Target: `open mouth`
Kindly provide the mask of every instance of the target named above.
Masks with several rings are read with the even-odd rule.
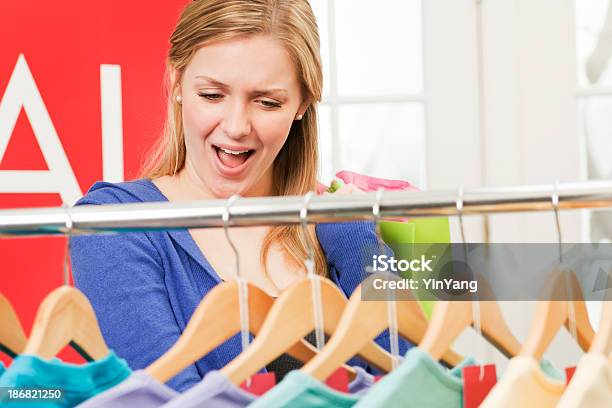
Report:
[[[220,163],[227,168],[232,169],[236,169],[245,164],[247,161],[255,151],[254,149],[240,150],[233,150],[213,145],[212,146],[215,152]]]

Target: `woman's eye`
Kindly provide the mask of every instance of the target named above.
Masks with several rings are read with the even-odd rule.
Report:
[[[281,103],[275,101],[267,100],[262,100],[264,99],[258,101],[265,107],[270,108],[279,108],[281,107]]]
[[[222,98],[223,98],[223,96],[222,94],[210,93],[200,93],[199,96],[209,100],[218,100]]]

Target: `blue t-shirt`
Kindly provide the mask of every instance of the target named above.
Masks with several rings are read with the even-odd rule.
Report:
[[[61,400],[48,398],[34,402],[30,401],[11,401],[5,404],[12,408],[25,407],[73,407],[86,400],[120,383],[130,375],[131,371],[126,362],[111,351],[108,356],[103,359],[79,365],[67,363],[57,359],[45,360],[37,356],[23,354],[16,357],[0,379],[0,387],[8,387],[19,390],[36,389],[61,390],[62,394]],[[9,400],[7,394],[3,394],[5,400],[0,401],[0,405]]]
[[[137,232],[101,235],[74,236],[70,245],[75,283],[89,299],[97,315],[102,332],[109,346],[134,369],[143,369],[156,360],[176,342],[202,298],[221,281],[186,228],[177,230]],[[326,256],[330,278],[349,296],[366,275],[364,271],[365,262],[372,257],[365,252],[377,249],[377,240],[372,222],[320,223],[316,228],[317,236]],[[101,182],[94,184],[87,194],[77,204],[107,204],[169,201],[149,179],[141,179],[132,182],[116,183]],[[183,391],[198,383],[209,371],[221,369],[241,352],[240,334],[238,334],[167,382],[173,389]],[[382,347],[389,348],[388,330],[375,339]],[[400,352],[405,353],[410,346],[408,342],[401,341]],[[348,364],[366,366],[363,362],[353,358]]]

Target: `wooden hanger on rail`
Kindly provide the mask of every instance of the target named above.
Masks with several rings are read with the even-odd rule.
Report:
[[[109,350],[103,338],[93,309],[89,301],[83,293],[74,287],[70,286],[69,267],[70,236],[73,228],[69,209],[66,207],[66,225],[67,245],[64,264],[64,285],[50,292],[39,306],[30,335],[23,353],[36,355],[45,359],[49,359],[53,357],[69,344],[84,357],[89,360],[99,360],[109,355]]]
[[[185,329],[175,344],[161,357],[146,368],[147,372],[154,378],[161,382],[166,382],[188,366],[206,355],[225,341],[241,331],[240,314],[240,281],[227,281],[216,285],[206,296],[197,307]],[[272,297],[256,286],[247,283],[249,321],[248,326],[249,332],[257,336],[261,329],[264,320],[274,301]],[[314,351],[298,340],[286,353],[303,362],[307,361],[315,355]]]
[[[222,373],[228,377],[233,384],[240,384],[283,353],[293,344],[306,336],[314,329],[316,333],[318,351],[322,349],[324,334],[331,335],[337,327],[347,301],[345,296],[333,282],[315,275],[314,268],[313,250],[308,241],[307,211],[312,192],[305,195],[304,206],[300,213],[302,229],[308,252],[306,266],[308,277],[293,285],[283,292],[273,305],[265,320],[260,332],[255,338],[250,347],[222,369]],[[369,342],[359,352],[359,356],[372,365],[387,372],[392,366],[391,356],[374,342]]]
[[[204,298],[195,310],[184,331],[174,345],[161,357],[146,368],[147,372],[154,378],[161,382],[166,382],[188,366],[201,358],[228,339],[238,333],[242,333],[243,340],[250,332],[257,336],[260,331],[266,316],[274,301],[272,297],[256,286],[245,282],[241,277],[239,254],[237,249],[230,237],[229,232],[230,206],[238,197],[234,195],[228,199],[223,218],[224,231],[229,244],[235,254],[237,280],[223,282],[215,286]],[[300,341],[296,341],[286,353],[303,362],[308,361],[316,352]],[[241,305],[246,305],[246,314],[243,308],[241,316]]]
[[[593,342],[594,332],[589,320],[586,305],[583,299],[582,289],[573,270],[563,267],[562,248],[562,239],[560,221],[558,211],[559,197],[556,183],[553,188],[552,202],[558,236],[559,252],[559,267],[552,271],[547,279],[547,283],[542,293],[542,297],[549,300],[542,300],[538,302],[535,313],[527,338],[519,355],[529,356],[539,361],[561,327],[565,326],[569,331],[583,350],[587,351]]]
[[[26,335],[19,319],[9,300],[0,292],[0,351],[4,352],[13,358],[22,353],[27,341]]]
[[[496,300],[476,301],[469,300],[443,301],[436,301],[428,329],[419,347],[430,354],[436,360],[440,359],[456,339],[467,327],[474,326],[481,335],[507,357],[514,357],[521,351],[521,344],[512,333],[504,319],[499,305]],[[463,216],[463,188],[459,187],[456,206],[458,214],[462,244],[466,245],[462,214]],[[488,299],[494,299],[493,293],[487,282],[481,277],[478,281],[478,291],[485,296],[479,296]],[[467,248],[464,252],[467,258]]]
[[[550,273],[547,285],[541,296],[550,299],[538,301],[534,317],[526,340],[520,354],[532,357],[537,360],[541,359],[545,351],[552,341],[561,327],[565,326],[585,352],[589,349],[596,335],[589,321],[586,305],[582,297],[582,290],[574,272],[570,270],[565,270],[559,268]]]
[[[363,300],[368,298],[372,299],[380,295],[380,290],[376,290],[372,283],[383,274],[374,274],[366,279],[356,288],[343,312],[337,328],[321,352],[303,367],[302,371],[318,379],[323,381],[338,367],[354,355],[383,331],[393,325],[397,328],[400,335],[404,338],[416,344],[420,342],[426,331],[428,324],[426,317],[421,307],[410,291],[402,292],[402,300],[389,301],[375,300]],[[383,189],[377,190],[376,201],[373,207],[373,213],[381,254],[385,249],[380,233],[380,205]],[[453,351],[448,351],[442,359],[450,365],[456,365],[463,359]],[[388,307],[396,307],[396,313],[390,312]],[[389,279],[394,275],[386,275],[382,278]],[[396,322],[389,321],[396,318]]]

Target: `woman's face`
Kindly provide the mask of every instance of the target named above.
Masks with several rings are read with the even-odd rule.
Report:
[[[185,170],[191,181],[196,183],[207,194],[220,198],[225,198],[234,194],[245,196],[267,195],[271,193],[273,162],[287,139],[290,128],[297,115],[303,114],[307,106],[302,96],[295,65],[281,43],[267,36],[258,35],[242,37],[216,42],[201,48],[196,52],[184,72],[178,92],[182,98],[182,113],[186,147],[186,159]]]

